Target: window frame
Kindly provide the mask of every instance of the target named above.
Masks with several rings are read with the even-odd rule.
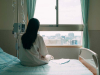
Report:
[[[47,48],[82,48],[82,45],[58,45],[60,46],[56,45],[46,45]]]
[[[66,24],[67,25],[62,24],[64,25],[59,25],[58,27],[54,25],[41,25],[43,26],[40,25],[39,31],[83,31],[83,29],[84,25],[82,24],[83,25],[79,24],[70,24],[72,25]]]

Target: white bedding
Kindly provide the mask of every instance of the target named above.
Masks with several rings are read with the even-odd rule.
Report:
[[[27,67],[20,65],[19,60],[14,61],[11,63],[9,63],[9,65],[2,69],[1,74],[0,75],[94,75],[83,65],[82,64],[79,60],[75,60],[73,59],[71,60],[70,61],[70,62],[63,64],[57,64],[53,62],[55,60],[50,61],[50,63],[45,65],[34,67]]]
[[[92,72],[91,72],[78,60],[74,59],[70,59],[70,61],[66,63],[60,64],[54,62],[57,60],[53,60],[49,62],[50,63],[45,65],[34,67],[28,67],[20,65],[20,60],[15,57],[8,54],[4,52],[3,52],[1,53],[0,54],[0,75],[93,75]]]

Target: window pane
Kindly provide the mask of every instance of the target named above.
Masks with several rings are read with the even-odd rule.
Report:
[[[56,4],[56,0],[37,0],[36,3],[35,13],[34,16],[35,18],[39,19],[41,25],[42,24],[55,24],[56,26],[56,9],[55,8]]]
[[[39,33],[43,38],[45,42],[46,45],[82,45],[82,31],[39,31]]]
[[[81,9],[81,5],[80,0],[59,0],[59,24],[83,24],[82,21],[82,16]]]

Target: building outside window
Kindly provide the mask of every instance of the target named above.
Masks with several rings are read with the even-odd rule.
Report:
[[[81,46],[82,44],[82,39],[81,34],[82,36],[82,32],[78,31],[73,31],[75,32],[71,31],[40,31],[40,35],[43,37],[44,41],[47,46],[50,45],[51,46],[52,45],[56,46],[54,45],[77,45]]]

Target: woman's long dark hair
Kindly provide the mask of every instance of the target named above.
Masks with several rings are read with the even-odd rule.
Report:
[[[39,27],[40,24],[38,20],[34,18],[33,18],[29,20],[28,26],[26,30],[26,31],[21,38],[22,43],[23,47],[23,48],[28,49],[32,49],[30,48],[34,45],[33,44],[35,41],[36,40]]]

